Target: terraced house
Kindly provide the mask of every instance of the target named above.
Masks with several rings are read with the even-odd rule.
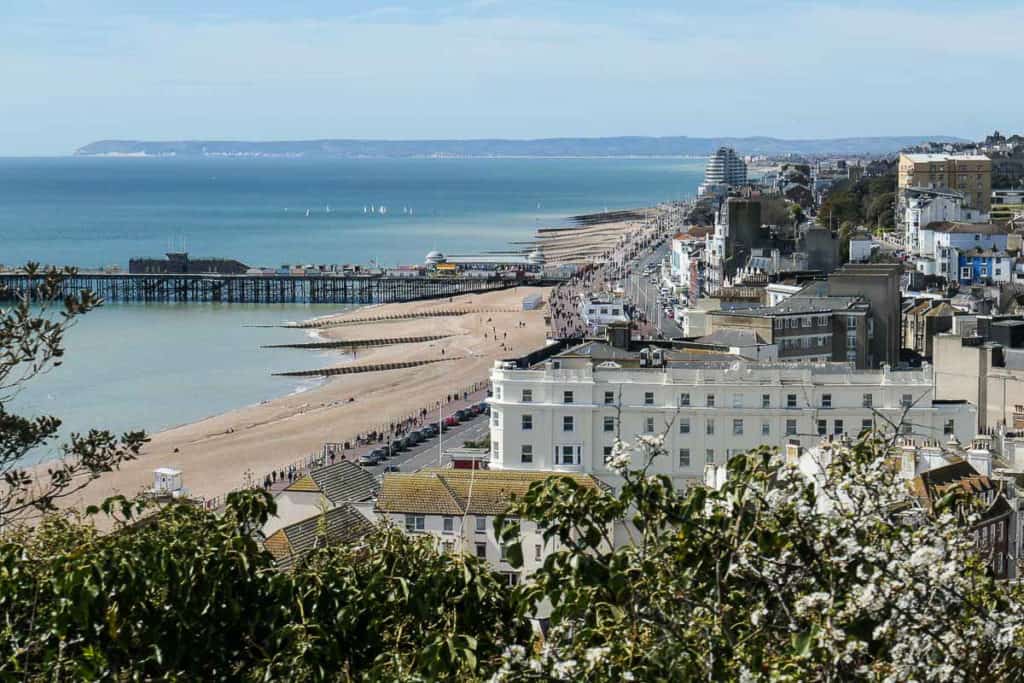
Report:
[[[384,476],[380,493],[374,509],[375,513],[411,534],[431,535],[442,551],[450,553],[468,553],[487,560],[496,571],[502,573],[511,585],[518,583],[542,564],[547,554],[557,549],[557,542],[546,543],[532,522],[522,522],[520,526],[523,567],[516,568],[509,564],[495,533],[494,522],[496,517],[507,512],[513,497],[523,497],[533,483],[561,473],[540,470],[519,471],[466,470],[429,468],[415,473],[389,473]],[[597,489],[603,485],[595,477],[580,473],[563,474],[582,487]]]

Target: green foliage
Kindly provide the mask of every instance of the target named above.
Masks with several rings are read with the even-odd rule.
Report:
[[[0,612],[5,616],[0,638],[0,677],[142,680],[159,678],[189,680],[393,680],[416,675],[431,679],[460,679],[496,662],[506,645],[529,638],[529,627],[512,596],[483,563],[472,557],[442,555],[424,538],[411,538],[385,527],[358,546],[319,549],[291,573],[280,573],[249,532],[273,511],[273,500],[262,490],[233,495],[223,516],[177,503],[105,537],[97,535],[89,525],[53,517],[33,531],[11,534],[0,547]],[[131,505],[127,523],[134,522],[138,509]]]
[[[870,228],[881,227],[890,227],[894,225],[895,175],[864,178],[852,184],[847,180],[837,182],[823,199],[817,215],[818,222],[823,226],[835,229],[846,222],[856,225],[865,225]]]
[[[137,456],[146,439],[142,432],[128,433],[119,438],[107,431],[91,429],[86,435],[72,434],[68,442],[57,447],[58,455],[42,473],[24,469],[20,465],[25,455],[34,450],[53,446],[62,421],[52,415],[28,418],[11,413],[6,407],[23,385],[39,375],[60,366],[64,354],[63,337],[79,317],[101,305],[102,301],[86,290],[75,296],[60,297],[62,280],[75,273],[72,269],[42,271],[36,263],[28,263],[24,270],[34,283],[33,291],[28,295],[17,296],[0,290],[0,297],[9,296],[14,303],[0,309],[0,479],[0,527],[11,524],[32,514],[54,510],[58,501],[75,493],[102,474]]]

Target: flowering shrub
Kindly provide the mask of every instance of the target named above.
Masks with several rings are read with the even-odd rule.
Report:
[[[963,505],[952,496],[942,501],[934,515],[924,515],[887,462],[887,445],[869,439],[850,446],[837,446],[830,462],[809,478],[764,448],[729,461],[727,482],[717,491],[701,486],[678,492],[666,476],[649,474],[651,461],[666,456],[659,438],[644,437],[631,447],[619,445],[610,463],[625,480],[618,494],[584,492],[567,480],[552,479],[533,488],[512,514],[538,522],[548,539],[559,539],[562,549],[551,555],[523,593],[551,602],[551,629],[543,646],[534,654],[508,650],[493,680],[788,680],[1001,680],[1021,676],[1024,612],[1017,587],[992,580],[966,529],[974,519],[953,513]],[[603,529],[612,524],[624,525],[633,542],[610,551],[602,546]]]

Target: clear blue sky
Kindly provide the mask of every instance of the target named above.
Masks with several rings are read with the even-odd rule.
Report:
[[[768,2],[753,0],[696,3],[644,0],[627,3],[514,0],[393,0],[392,4],[334,0],[3,0],[0,4],[0,155],[65,154],[84,143],[103,138],[156,139],[456,138],[633,135],[768,135],[793,138],[865,135],[944,134],[972,137],[1022,126],[1024,51],[1020,49],[1024,4],[1012,2]]]

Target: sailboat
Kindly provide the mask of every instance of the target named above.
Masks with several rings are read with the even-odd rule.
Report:
[[[325,213],[329,214],[331,213],[331,209],[328,203],[325,208]]]
[[[382,205],[380,208],[380,212],[383,216],[384,213],[385,215],[387,210],[385,206]]]
[[[370,213],[376,213],[376,209],[374,205],[371,204],[370,209]]]
[[[309,217],[310,215],[310,209],[307,208],[305,214],[306,217]]]
[[[367,206],[364,205],[363,209],[363,213],[366,214],[368,211]]]

